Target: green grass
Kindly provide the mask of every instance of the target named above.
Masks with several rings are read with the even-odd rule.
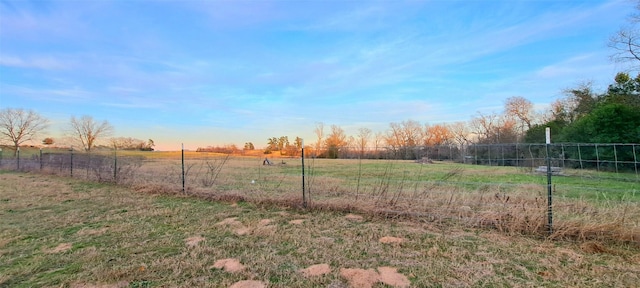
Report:
[[[0,280],[1,287],[70,287],[84,285],[124,285],[130,287],[227,287],[237,281],[250,279],[262,281],[272,287],[345,287],[347,280],[340,275],[340,268],[373,269],[384,266],[391,266],[410,279],[413,287],[488,286],[532,286],[536,287],[597,286],[631,287],[640,282],[640,251],[632,246],[596,243],[605,247],[605,253],[596,253],[582,243],[554,242],[518,236],[510,236],[494,231],[463,226],[365,216],[363,221],[347,220],[345,214],[327,211],[307,211],[245,202],[235,203],[213,202],[192,198],[139,193],[122,187],[33,174],[1,173],[0,178]],[[212,267],[216,260],[235,257],[246,267],[243,272],[230,273]],[[298,271],[312,264],[328,263],[333,271],[327,275],[305,278]],[[235,227],[217,224],[233,216],[250,232],[242,236],[234,232]],[[405,238],[402,244],[383,244],[378,241],[384,235]],[[186,246],[186,238],[200,236],[205,240],[192,247]],[[68,242],[70,249],[54,252],[55,247]],[[264,218],[273,221],[265,228],[259,224]],[[289,223],[297,219],[305,219],[300,225]]]

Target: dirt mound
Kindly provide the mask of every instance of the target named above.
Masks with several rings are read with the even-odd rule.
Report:
[[[224,259],[218,260],[214,263],[213,268],[220,269],[222,269],[227,272],[234,273],[240,272],[244,270],[246,268],[239,261],[239,260],[231,258],[226,258],[228,259]],[[246,287],[244,286],[238,286],[241,287]]]
[[[379,277],[379,281],[385,284],[395,287],[409,287],[411,283],[407,277],[399,273],[397,273],[397,269],[392,267],[378,267]]]
[[[97,284],[79,283],[71,284],[70,288],[122,288],[129,287],[129,283],[125,281],[124,281],[112,284]]]
[[[46,251],[45,252],[49,254],[52,254],[64,252],[70,250],[72,247],[72,243],[62,243],[60,244],[54,248]]]
[[[272,223],[273,221],[270,219],[263,219],[259,221],[258,226],[259,227],[266,226]]]
[[[235,283],[228,288],[262,288],[266,287],[266,283],[265,285],[263,282],[252,280],[244,280]]]
[[[261,219],[258,224],[256,228],[249,232],[254,235],[261,236],[270,236],[276,233],[277,229],[277,225],[271,225],[274,221],[270,219]]]
[[[371,288],[378,281],[379,275],[375,270],[371,269],[359,269],[341,268],[340,271],[340,275],[348,281],[350,287],[357,288]]]
[[[236,235],[241,235],[239,236],[245,235],[250,233],[251,231],[250,229],[244,226],[242,222],[238,221],[236,217],[230,217],[232,218],[227,218],[215,224],[217,226],[223,226],[231,228]]]
[[[331,269],[328,264],[317,264],[308,267],[305,269],[300,270],[300,272],[304,277],[308,277],[319,276],[326,274],[331,273]]]
[[[205,240],[205,238],[200,236],[193,236],[195,237],[190,237],[186,239],[185,240],[186,245],[189,247],[193,247],[197,246],[200,242]]]
[[[356,269],[342,268],[340,271],[340,275],[348,281],[350,287],[357,288],[368,288],[373,287],[373,285],[379,282],[394,287],[410,287],[410,282],[408,278],[402,274],[398,273],[396,268],[390,267],[378,267],[377,272],[372,269]]]
[[[386,236],[379,239],[379,242],[385,244],[399,244],[404,242],[406,240],[403,238],[388,236]]]

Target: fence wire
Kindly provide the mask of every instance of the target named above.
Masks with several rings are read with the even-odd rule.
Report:
[[[640,144],[585,144],[566,143],[551,145],[547,156],[545,144],[456,145],[436,146],[368,148],[343,147],[330,153],[310,153],[305,155],[305,200],[312,206],[412,217],[432,221],[455,221],[469,225],[487,226],[506,231],[537,234],[546,231],[546,191],[547,187],[546,162],[548,156],[553,170],[554,219],[557,223],[556,233],[578,230],[582,238],[602,237],[602,231],[588,231],[595,226],[615,222],[624,241],[638,242],[640,235]],[[159,152],[124,153],[117,151],[81,152],[64,149],[46,149],[27,155],[11,155],[4,150],[0,155],[0,169],[48,173],[95,181],[127,185],[140,189],[193,193],[214,197],[252,201],[271,201],[302,205],[302,164],[300,156],[274,155],[250,156],[197,152],[187,153],[183,162],[179,155],[156,157]],[[330,156],[338,159],[318,158]]]

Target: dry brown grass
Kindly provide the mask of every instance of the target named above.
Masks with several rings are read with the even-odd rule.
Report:
[[[448,222],[455,221],[474,227],[479,226],[492,228],[503,232],[543,236],[559,239],[590,240],[638,244],[640,240],[640,203],[639,199],[593,201],[579,198],[555,197],[553,234],[548,236],[545,180],[542,175],[531,175],[515,168],[435,163],[427,165],[416,165],[413,161],[347,160],[308,159],[307,200],[312,210],[355,211],[364,214],[391,217],[410,217],[422,221]],[[200,153],[186,151],[185,156],[185,194],[215,201],[248,201],[264,205],[272,204],[298,207],[302,205],[301,194],[300,163],[295,159],[277,159],[272,166],[262,165],[263,155],[232,156],[214,153]],[[135,177],[128,177],[121,182],[141,192],[165,195],[179,195],[183,193],[179,152],[144,153],[144,165],[135,171]],[[568,170],[562,180],[589,172]],[[209,163],[219,163],[220,169],[212,172]],[[591,181],[586,186],[604,184]],[[617,185],[622,182],[613,180],[610,185]],[[122,154],[137,157],[138,153]],[[83,178],[82,170],[75,174]],[[278,155],[266,155],[272,159]]]
[[[450,220],[426,221],[424,217],[396,216],[352,210],[353,215],[363,216],[356,221],[347,218],[348,212],[328,211],[332,207],[303,210],[294,205],[279,206],[277,202],[258,202],[254,204],[242,201],[220,202],[181,196],[166,196],[153,193],[141,193],[121,187],[32,174],[0,173],[0,257],[4,263],[0,267],[0,286],[19,287],[136,287],[155,286],[168,287],[251,287],[337,287],[348,287],[352,275],[367,274],[373,280],[370,287],[405,287],[408,280],[412,287],[443,286],[533,286],[537,287],[596,286],[631,287],[640,282],[640,260],[638,248],[606,241],[592,240],[579,243],[538,239],[495,230],[479,229]],[[301,271],[319,263],[325,263],[331,272],[307,278]],[[233,273],[224,270],[231,258],[245,268]],[[387,244],[380,239],[404,238],[403,243]],[[250,231],[241,235],[234,233],[234,227],[246,227]],[[61,245],[70,249],[54,253],[46,253]],[[221,269],[215,267],[219,260],[226,260]],[[294,225],[291,220],[306,220]]]

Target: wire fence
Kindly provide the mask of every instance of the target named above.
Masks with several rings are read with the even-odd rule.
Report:
[[[546,235],[553,224],[552,237],[571,237],[640,243],[640,144],[564,144],[520,144],[402,147],[366,148],[342,147],[330,155],[339,159],[319,158],[320,153],[306,153],[304,158],[273,154],[254,156],[182,151],[178,153],[116,151],[81,152],[70,149],[46,149],[29,152],[0,151],[0,169],[47,173],[131,186],[139,191],[195,194],[206,197],[236,201],[264,201],[322,209],[357,211],[394,217],[410,217],[427,221],[447,222],[452,221],[471,226],[487,226],[508,232]],[[553,206],[547,198],[548,189],[552,190]],[[550,207],[555,221],[551,221]]]

